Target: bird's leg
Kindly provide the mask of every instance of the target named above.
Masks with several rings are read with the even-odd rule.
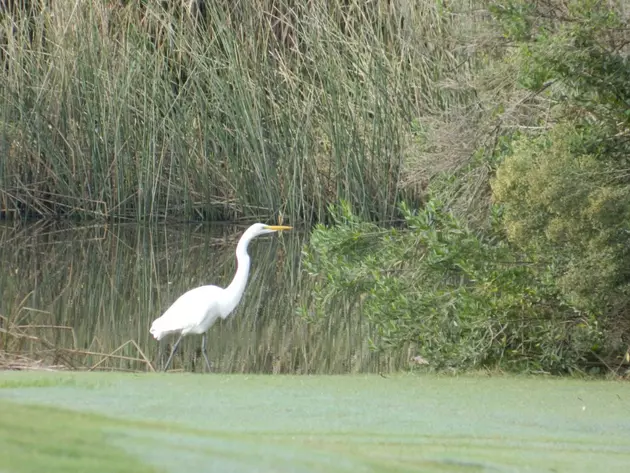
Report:
[[[165,372],[168,368],[171,362],[176,350],[178,347],[182,339],[183,335],[184,334],[180,334],[180,336],[177,341],[173,347],[170,355],[164,367],[163,371]]]
[[[211,368],[207,355],[207,335],[205,332],[202,336],[202,353],[209,373],[210,371],[211,373]]]
[[[162,364],[163,358],[163,353],[164,343],[158,341],[158,346],[157,359],[155,364],[156,368]]]

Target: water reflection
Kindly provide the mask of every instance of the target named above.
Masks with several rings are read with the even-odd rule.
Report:
[[[27,354],[50,363],[85,368],[100,362],[98,369],[151,369],[145,359],[159,367],[158,346],[148,332],[151,322],[188,289],[205,284],[228,285],[235,272],[234,248],[246,226],[224,225],[175,225],[155,226],[121,225],[76,227],[65,224],[40,222],[27,225],[6,223],[0,226],[0,328],[0,348],[14,354]],[[298,304],[308,303],[308,281],[300,270],[299,256],[305,234],[294,231],[257,238],[249,247],[252,263],[248,287],[239,307],[229,319],[216,323],[208,332],[208,351],[214,370],[226,372],[333,373],[386,370],[402,361],[371,352],[368,347],[369,331],[361,319],[345,317],[341,308],[339,316],[318,324],[309,324],[296,315]],[[200,336],[184,337],[172,368],[190,371],[203,371],[203,359],[200,353]],[[121,347],[110,359],[102,357]],[[174,344],[173,336],[165,340]]]

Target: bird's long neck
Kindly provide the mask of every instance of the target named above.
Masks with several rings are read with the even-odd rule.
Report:
[[[223,308],[226,313],[233,311],[240,301],[245,289],[247,282],[250,266],[250,258],[247,252],[247,250],[250,239],[243,237],[239,242],[236,249],[237,270],[233,279],[229,286],[225,289],[226,297],[226,306]]]

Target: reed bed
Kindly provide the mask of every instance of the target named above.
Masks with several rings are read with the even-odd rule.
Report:
[[[325,220],[328,204],[345,198],[362,215],[384,220],[391,218],[401,195],[411,201],[422,198],[422,190],[410,174],[423,173],[413,166],[425,145],[427,120],[467,107],[476,94],[466,82],[475,66],[475,51],[461,39],[480,23],[467,0],[445,3],[428,0],[418,2],[392,1],[299,2],[292,0],[154,2],[97,0],[92,2],[9,2],[0,12],[0,181],[0,216],[12,218],[43,217],[107,220],[232,220],[286,216],[293,221]]]

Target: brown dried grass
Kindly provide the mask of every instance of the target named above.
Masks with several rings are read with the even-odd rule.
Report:
[[[0,370],[44,370],[49,371],[72,370],[143,371],[155,372],[153,365],[135,340],[128,340],[111,352],[104,352],[82,349],[77,346],[77,339],[74,329],[68,326],[52,325],[19,325],[12,323],[8,317],[0,315],[1,324],[0,329]],[[47,332],[69,331],[72,335],[73,347],[57,347],[45,336],[40,333]],[[128,356],[120,353],[128,346],[134,348],[138,356]],[[124,360],[129,365],[138,367],[134,369],[118,366],[110,362]]]

